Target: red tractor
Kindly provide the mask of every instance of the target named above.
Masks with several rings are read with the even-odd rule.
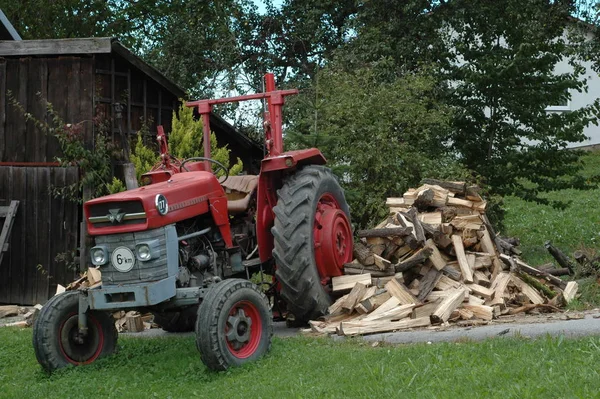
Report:
[[[94,238],[96,244],[90,249],[91,263],[102,272],[102,286],[69,291],[51,298],[42,309],[34,325],[33,344],[38,362],[49,371],[69,365],[87,364],[115,351],[118,336],[110,312],[131,309],[154,313],[157,324],[167,331],[195,331],[197,347],[205,364],[211,369],[221,370],[255,360],[270,350],[273,311],[281,302],[297,321],[306,321],[325,313],[331,302],[329,291],[331,277],[342,275],[343,263],[351,261],[353,241],[348,208],[342,189],[329,169],[323,166],[327,162],[318,149],[283,152],[282,111],[285,96],[297,94],[297,90],[276,90],[273,75],[267,73],[265,93],[223,99],[188,102],[187,106],[197,108],[203,120],[204,157],[178,161],[169,155],[164,133],[158,136],[161,149],[161,164],[143,176],[144,187],[87,201],[84,208],[88,234]],[[269,109],[264,115],[266,153],[259,176],[227,176],[227,168],[210,158],[210,114],[213,105],[252,99],[265,99]],[[254,273],[263,271],[275,276],[268,297],[247,278]],[[225,175],[219,180],[213,170],[213,164]]]

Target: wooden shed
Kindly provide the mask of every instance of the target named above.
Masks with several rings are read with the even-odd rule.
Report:
[[[55,292],[57,284],[65,284],[72,281],[78,267],[55,261],[56,254],[72,252],[79,244],[80,204],[52,197],[48,191],[52,187],[77,182],[79,175],[77,167],[62,168],[55,162],[61,151],[56,138],[50,137],[25,120],[23,113],[11,104],[15,100],[28,112],[43,121],[49,119],[42,99],[49,102],[65,123],[81,123],[84,144],[93,149],[96,131],[94,121],[99,118],[108,122],[110,139],[121,146],[121,135],[132,137],[145,123],[149,128],[149,141],[155,134],[157,125],[164,125],[166,133],[170,132],[172,115],[185,93],[160,73],[132,53],[113,38],[87,38],[82,39],[32,40],[0,40],[0,206],[7,205],[11,199],[20,201],[8,248],[0,265],[0,303],[34,304],[43,302]],[[262,157],[262,149],[215,114],[210,121],[220,145],[228,144],[233,156],[241,157],[249,173],[255,173],[258,162]]]

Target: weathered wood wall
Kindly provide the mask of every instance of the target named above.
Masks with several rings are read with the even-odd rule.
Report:
[[[60,153],[57,139],[46,134],[35,126],[34,122],[27,122],[22,111],[11,104],[11,98],[15,100],[28,112],[42,122],[49,122],[45,105],[47,101],[51,103],[54,109],[65,123],[81,123],[81,133],[88,146],[93,144],[93,88],[94,80],[93,57],[66,57],[40,58],[24,57],[16,58],[0,59],[0,134],[0,162],[53,162]]]
[[[78,181],[78,169],[74,167],[67,168],[57,167],[18,167],[0,166],[0,205],[8,205],[8,199],[20,200],[19,207],[9,240],[9,250],[0,265],[0,303],[23,304],[45,303],[49,296],[54,294],[57,284],[65,285],[74,280],[75,272],[64,264],[54,261],[57,254],[74,250],[78,245],[78,226],[80,206],[76,203],[53,197],[50,193],[50,187],[69,185]]]

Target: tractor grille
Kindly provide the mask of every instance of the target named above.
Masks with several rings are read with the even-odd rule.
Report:
[[[108,250],[109,263],[101,267],[102,277],[102,282],[109,285],[146,282],[160,280],[168,277],[167,258],[166,232],[164,227],[140,232],[109,235],[95,237],[96,245],[105,245]],[[133,268],[127,272],[120,272],[113,266],[110,259],[114,250],[119,247],[128,247],[135,255],[135,245],[144,242],[152,241],[153,240],[159,240],[159,256],[148,261],[143,262],[136,259]]]
[[[115,202],[94,204],[90,206],[90,213],[89,222],[94,224],[97,227],[105,227],[119,225],[125,225],[145,223],[146,221],[146,215],[141,201],[125,201],[123,202]]]

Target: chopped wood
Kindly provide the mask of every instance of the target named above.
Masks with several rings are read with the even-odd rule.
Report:
[[[410,201],[402,197],[398,198],[387,198],[386,202],[386,206],[391,208],[392,207],[408,207],[413,204],[414,200]]]
[[[414,201],[413,206],[421,210],[424,210],[433,205],[433,201],[435,196],[435,191],[429,188],[419,192],[417,196]]]
[[[463,302],[465,295],[466,290],[459,289],[452,292],[442,301],[438,307],[430,317],[432,323],[435,324],[441,323],[447,321],[453,311]]]
[[[441,275],[435,287],[439,290],[443,291],[455,289],[463,287],[462,283],[451,279],[445,275]]]
[[[126,316],[126,327],[128,332],[140,332],[144,330],[143,320],[142,319],[141,315],[134,315],[132,316]]]
[[[368,286],[371,285],[371,274],[369,273],[359,275],[349,275],[337,276],[332,278],[332,292],[338,292],[346,290],[351,290],[357,282]]]
[[[533,304],[541,304],[545,303],[544,298],[532,287],[526,283],[518,277],[514,275],[511,275],[511,280],[521,291]]]
[[[391,237],[398,236],[402,237],[411,234],[413,228],[405,227],[397,227],[395,228],[386,228],[366,230],[359,230],[357,234],[358,237],[364,237],[368,238],[377,237]]]
[[[365,317],[361,318],[361,321],[370,321],[381,320],[392,321],[399,320],[408,316],[412,314],[415,304],[406,304],[404,305],[398,305],[388,310],[380,312],[374,312]]]
[[[490,235],[489,231],[486,229],[482,230],[484,231],[479,232],[480,241],[482,250],[492,256],[496,256],[496,249]]]
[[[430,317],[439,306],[441,299],[420,305],[417,305],[413,310],[411,317],[414,319],[424,317]]]
[[[375,265],[381,270],[385,270],[391,267],[391,262],[384,258],[378,255],[374,254]]]
[[[361,274],[370,273],[372,277],[378,277],[393,276],[395,273],[394,269],[390,267],[389,269],[385,270],[381,270],[373,265],[374,266],[363,266],[359,264],[354,263],[344,264],[344,273],[347,275],[357,275]]]
[[[536,277],[540,277],[545,279],[551,283],[559,287],[564,290],[566,287],[567,283],[563,280],[546,272],[537,269],[530,266],[521,260],[517,258],[512,258],[516,265],[519,270],[532,276]],[[500,258],[504,260],[511,259],[507,255],[501,254]]]
[[[330,314],[334,314],[338,313],[342,310],[342,306],[349,294],[347,294],[337,299],[333,304],[328,307],[328,313]]]
[[[0,318],[15,316],[19,315],[19,306],[15,305],[2,305],[4,306],[0,306]]]
[[[482,305],[476,305],[466,304],[462,306],[462,308],[471,312],[475,318],[485,320],[493,320],[493,307]]]
[[[394,322],[377,322],[379,321],[363,322],[360,321],[356,322],[341,322],[338,333],[341,335],[348,336],[357,335],[386,332],[404,329],[429,326],[431,323],[429,317],[423,317],[416,319],[406,319]]]
[[[493,298],[492,297],[494,293],[494,290],[482,286],[477,284],[467,284],[466,286],[470,291],[471,293],[484,298],[487,299]]]
[[[396,272],[403,272],[412,268],[413,267],[423,263],[427,259],[431,256],[432,252],[431,248],[427,248],[423,247],[407,259],[396,264],[394,266]]]
[[[449,264],[441,270],[443,274],[456,281],[459,281],[461,277],[461,273],[457,262],[455,266],[454,264]]]
[[[355,307],[365,294],[367,290],[367,286],[360,283],[356,283],[346,298],[343,302],[341,306],[342,309],[350,313],[352,312]]]
[[[461,237],[455,234],[452,238],[454,248],[464,281],[468,283],[473,283],[473,278],[472,271],[468,263],[465,253]]]
[[[435,287],[439,281],[442,276],[442,272],[438,270],[433,266],[425,275],[420,282],[419,287],[419,291],[417,297],[418,301],[422,302],[428,297],[431,292]]]
[[[432,239],[430,239],[425,242],[425,247],[431,249],[431,254],[429,258],[433,265],[438,271],[443,269],[446,265],[447,263],[442,257],[440,253],[440,252]]]
[[[470,305],[483,305],[485,302],[485,300],[477,297],[473,295],[469,295],[468,298],[467,303]]]
[[[391,279],[385,286],[388,292],[394,297],[398,299],[399,303],[404,305],[407,304],[414,304],[419,302],[408,290],[403,284],[399,283],[396,279]]]
[[[89,267],[87,271],[87,279],[90,286],[96,285],[96,284],[101,282],[101,272],[99,268],[95,268]]]
[[[365,245],[360,242],[356,242],[353,248],[353,253],[355,257],[361,264],[366,266],[374,264],[374,259],[373,255],[370,251]]]
[[[457,182],[443,181],[435,179],[426,178],[421,180],[421,184],[425,184],[437,186],[447,190],[456,194],[465,195],[466,191],[466,183],[462,182]]]
[[[456,198],[448,197],[446,204],[450,206],[462,207],[469,208],[473,208],[474,204],[473,201]]]
[[[432,212],[422,213],[418,215],[419,220],[424,224],[431,225],[441,225],[442,223],[442,213],[438,211],[436,212]]]
[[[566,284],[566,286],[563,291],[563,297],[565,301],[567,304],[571,302],[575,297],[577,293],[578,289],[578,283],[574,281],[571,281]]]
[[[382,292],[374,295],[367,299],[361,300],[360,305],[368,312],[372,312],[383,304],[391,298],[391,294],[386,291]]]
[[[474,273],[474,279],[476,283],[481,285],[485,287],[489,287],[491,283],[489,279],[483,271],[479,270],[475,270]]]

